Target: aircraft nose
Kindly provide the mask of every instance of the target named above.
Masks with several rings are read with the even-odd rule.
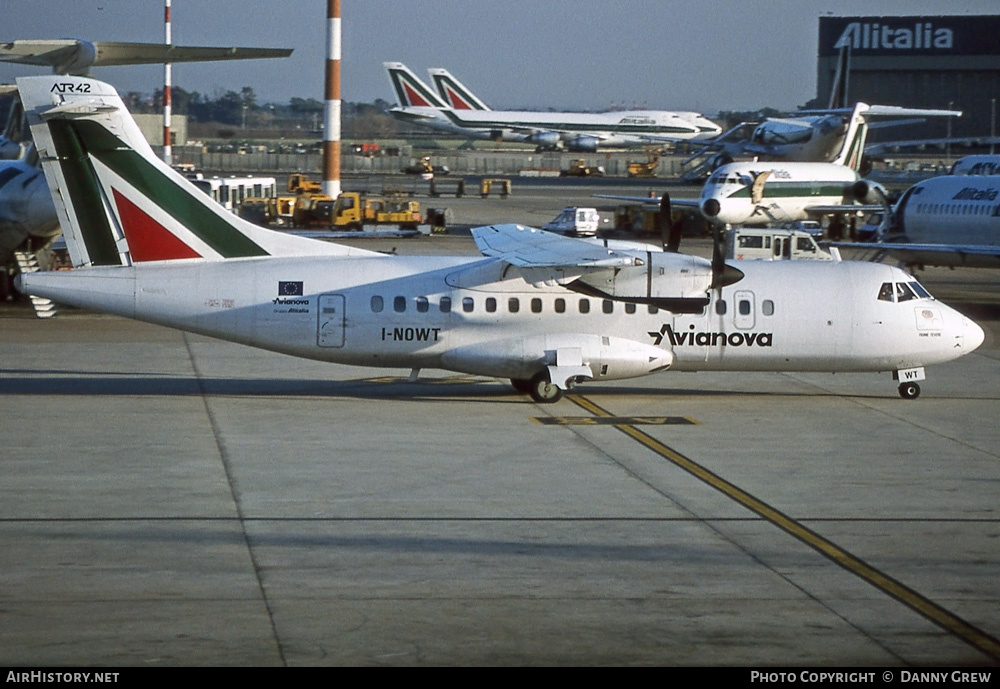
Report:
[[[711,198],[705,201],[702,205],[702,212],[706,217],[711,218],[717,217],[721,209],[720,203],[717,199]]]
[[[984,330],[975,322],[963,316],[964,349],[969,352],[973,351],[983,344],[985,337]]]

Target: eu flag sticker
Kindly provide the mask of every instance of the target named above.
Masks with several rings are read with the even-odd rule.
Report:
[[[278,296],[299,296],[303,295],[303,281],[278,281]]]

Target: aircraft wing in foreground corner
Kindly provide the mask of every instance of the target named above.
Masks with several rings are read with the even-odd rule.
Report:
[[[210,47],[169,45],[162,43],[146,43],[97,41],[93,42],[76,39],[54,39],[50,40],[17,40],[9,42],[0,42],[0,61],[51,67],[56,74],[85,75],[93,66],[109,66],[231,60],[284,57],[291,55],[292,49],[251,48],[247,47]]]
[[[892,266],[858,262],[744,261],[737,268],[682,254],[621,249],[602,253],[613,265],[600,265],[591,243],[563,238],[550,240],[518,226],[491,226],[475,232],[487,255],[480,257],[386,255],[269,231],[232,216],[154,155],[113,88],[100,82],[73,77],[19,78],[18,85],[76,270],[22,274],[18,281],[24,291],[92,310],[111,313],[296,356],[354,365],[418,369],[435,368],[511,380],[515,388],[539,402],[556,402],[572,385],[642,376],[663,370],[786,371],[893,371],[902,397],[917,397],[925,366],[954,359],[980,346],[984,331],[961,314],[932,299],[911,276]]]

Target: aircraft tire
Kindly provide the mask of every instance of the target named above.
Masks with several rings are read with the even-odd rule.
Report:
[[[899,385],[898,390],[901,397],[905,399],[916,399],[920,393],[920,387],[917,383],[912,382],[908,383],[903,383]]]
[[[512,386],[516,392],[523,394],[530,394],[532,382],[527,379],[516,379],[512,378],[510,381]]]
[[[529,392],[532,398],[535,402],[544,404],[557,402],[563,397],[563,391],[551,382],[547,371],[542,371],[537,374],[531,379]]]

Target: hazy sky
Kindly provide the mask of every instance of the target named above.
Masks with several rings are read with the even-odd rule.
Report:
[[[791,110],[815,96],[818,17],[824,14],[847,16],[963,14],[988,14],[1000,11],[998,0],[576,0],[342,0],[343,28],[342,96],[349,101],[395,100],[381,62],[402,61],[424,79],[428,67],[446,67],[493,108],[606,109],[612,105],[703,111],[746,110],[769,106]],[[292,97],[323,99],[326,1],[322,0],[172,0],[174,44],[295,48],[291,59],[175,65],[174,84],[210,95],[251,85],[261,102],[286,102]],[[163,42],[163,0],[0,0],[0,40],[55,38]],[[93,74],[122,90],[150,93],[162,83],[163,67],[96,68]],[[0,63],[0,83],[9,83],[18,75],[45,73],[43,69]]]

